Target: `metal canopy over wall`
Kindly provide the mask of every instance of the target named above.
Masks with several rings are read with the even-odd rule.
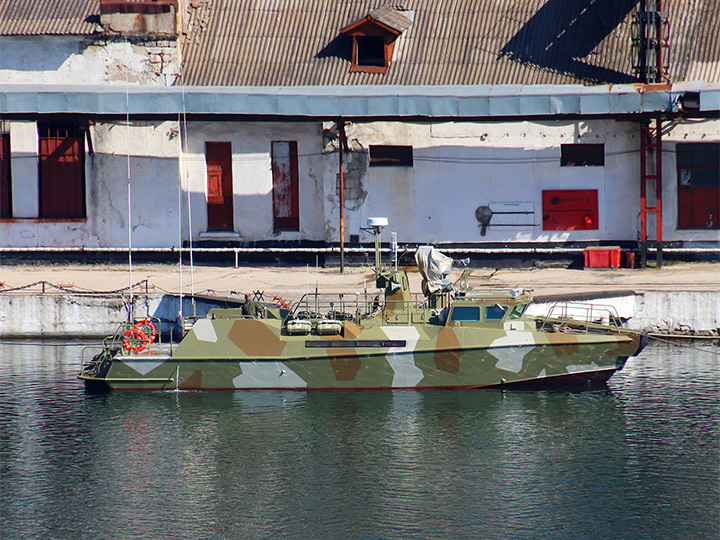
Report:
[[[670,85],[615,85],[587,87],[578,85],[431,86],[257,87],[157,87],[14,85],[0,85],[0,115],[84,114],[89,115],[139,115],[169,117],[185,113],[189,115],[223,115],[283,117],[302,117],[318,119],[355,118],[486,118],[555,116],[560,115],[627,115],[680,112],[682,97],[696,93],[699,99],[698,113],[720,112],[720,85],[695,82]]]

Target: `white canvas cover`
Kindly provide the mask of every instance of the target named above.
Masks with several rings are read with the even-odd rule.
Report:
[[[416,263],[420,272],[423,277],[423,290],[426,294],[445,289],[452,284],[445,277],[452,271],[453,259],[443,254],[432,246],[419,246],[416,252],[415,257]]]

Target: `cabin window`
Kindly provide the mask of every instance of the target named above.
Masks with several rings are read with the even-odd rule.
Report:
[[[720,229],[720,143],[684,143],[677,145],[678,229]]]
[[[370,145],[369,149],[370,161],[370,166],[376,167],[381,166],[400,166],[413,167],[413,146],[391,145]]]
[[[485,320],[489,322],[500,321],[503,319],[508,308],[507,306],[503,306],[499,304],[494,304],[494,305],[486,307],[485,312]]]
[[[465,321],[480,321],[480,308],[476,306],[454,306],[451,316],[451,320],[460,322]]]
[[[50,219],[72,219],[85,218],[84,127],[77,122],[38,122],[38,133],[39,137],[40,217]]]
[[[604,144],[601,143],[597,144],[561,144],[561,166],[604,166]]]
[[[508,317],[508,320],[515,320],[520,318],[523,314],[527,306],[525,305],[516,305],[511,311]]]

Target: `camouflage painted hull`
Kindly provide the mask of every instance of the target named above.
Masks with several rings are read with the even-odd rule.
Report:
[[[473,388],[506,385],[548,385],[572,382],[603,381],[623,367],[627,358],[638,353],[644,345],[642,335],[630,331],[570,333],[540,331],[529,321],[515,322],[504,328],[491,329],[457,325],[439,326],[427,324],[398,325],[392,324],[361,326],[346,320],[337,335],[285,335],[281,320],[228,319],[199,319],[173,351],[154,349],[138,354],[107,350],[96,357],[93,370],[80,373],[88,387],[106,387],[114,389],[203,389],[299,389]]]

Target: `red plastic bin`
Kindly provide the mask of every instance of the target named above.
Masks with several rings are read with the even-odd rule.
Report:
[[[600,246],[598,247],[589,247],[584,250],[584,264],[585,268],[620,268],[621,252],[621,248],[616,246]]]

